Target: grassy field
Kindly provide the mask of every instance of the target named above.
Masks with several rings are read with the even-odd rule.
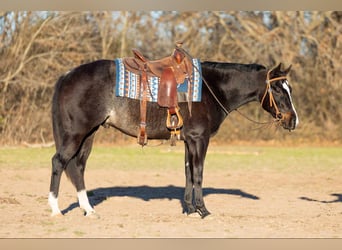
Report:
[[[331,171],[342,168],[342,147],[286,147],[252,146],[213,146],[209,148],[205,164],[205,169],[216,170],[243,169],[270,169],[276,171],[288,171],[293,172],[314,171]],[[129,169],[129,170],[140,169],[152,170],[161,168],[166,170],[173,169],[181,169],[183,172],[184,158],[184,146],[180,143],[175,147],[171,147],[167,145],[163,145],[156,147],[146,147],[142,148],[136,145],[120,147],[114,146],[95,146],[88,160],[88,169],[103,169],[110,168],[122,170]],[[15,169],[50,168],[51,164],[51,158],[55,151],[55,148],[0,148],[0,169],[9,168]]]

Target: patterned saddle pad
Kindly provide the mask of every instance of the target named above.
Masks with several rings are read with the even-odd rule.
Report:
[[[142,90],[140,87],[140,75],[134,73],[127,70],[121,58],[115,59],[116,67],[116,96],[131,98],[140,100],[142,96]],[[196,67],[193,68],[193,73],[192,77],[193,81],[192,86],[192,102],[200,102],[202,95],[202,85],[201,68],[201,64],[199,59],[193,59],[193,63]],[[147,100],[151,102],[157,102],[158,93],[158,89],[160,78],[156,77],[148,77],[149,86],[149,90],[147,96]],[[178,102],[188,102],[188,84],[187,79],[182,84],[178,84],[177,88],[178,94]]]

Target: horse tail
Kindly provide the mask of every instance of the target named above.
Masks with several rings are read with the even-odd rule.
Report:
[[[60,109],[61,109],[60,97],[61,87],[63,84],[66,75],[62,75],[57,81],[55,85],[54,93],[52,99],[51,115],[52,121],[53,130],[53,134],[57,151],[61,145],[62,139],[61,122],[61,113]]]

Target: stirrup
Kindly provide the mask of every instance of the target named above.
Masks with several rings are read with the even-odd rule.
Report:
[[[169,130],[174,131],[172,130],[177,130],[181,129],[183,125],[183,121],[182,117],[179,112],[179,108],[175,108],[174,111],[176,112],[171,114],[171,113],[169,109],[167,111],[167,115],[166,126]]]

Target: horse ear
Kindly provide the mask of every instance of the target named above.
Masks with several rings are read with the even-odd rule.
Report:
[[[292,63],[288,68],[284,70],[284,73],[287,75],[290,71],[292,67]]]
[[[279,63],[278,65],[274,67],[271,71],[274,73],[276,72],[280,72],[282,65],[282,63]]]
[[[270,75],[271,77],[275,77],[274,76],[279,74],[281,71],[282,63],[279,63],[279,64],[272,69],[271,68]]]
[[[275,68],[277,71],[281,71],[282,65],[282,63],[279,63],[277,67]]]

